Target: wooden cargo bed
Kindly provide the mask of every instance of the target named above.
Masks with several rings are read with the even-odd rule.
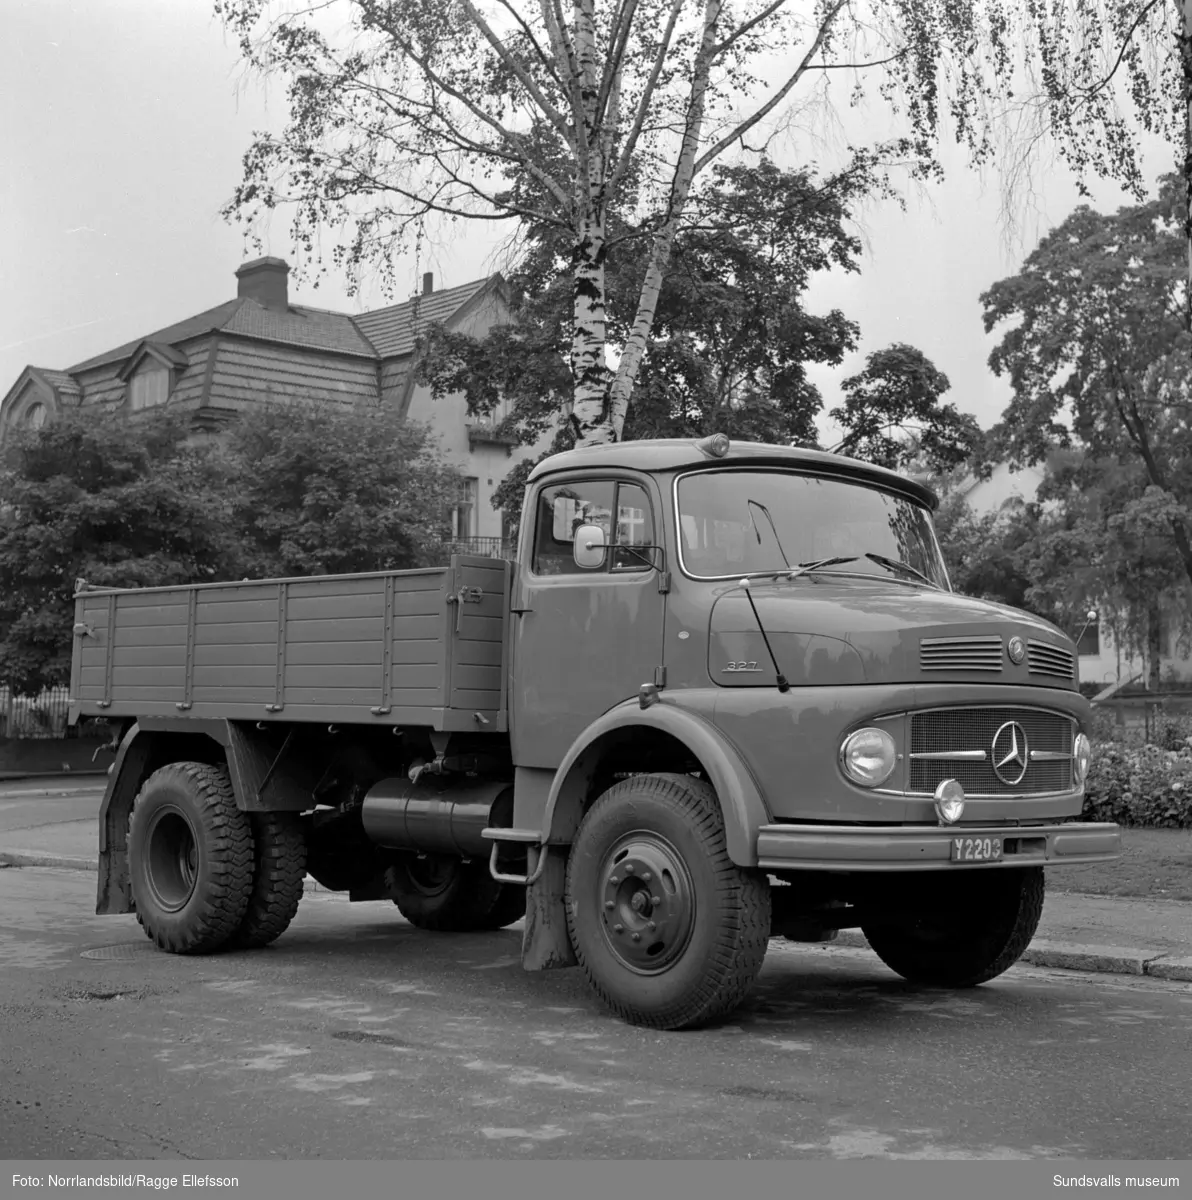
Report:
[[[427,726],[439,730],[503,731],[507,728],[505,689],[510,564],[501,559],[459,555],[447,567],[378,573],[121,590],[81,588],[77,594],[71,689],[71,720],[82,714],[111,717],[170,716]]]

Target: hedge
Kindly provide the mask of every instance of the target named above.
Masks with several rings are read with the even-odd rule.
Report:
[[[1098,720],[1093,732],[1094,753],[1087,784],[1082,816],[1087,820],[1112,821],[1125,826],[1192,828],[1192,719],[1163,716],[1152,727],[1149,742],[1140,730],[1121,729]]]

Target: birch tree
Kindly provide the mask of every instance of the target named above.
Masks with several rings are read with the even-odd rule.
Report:
[[[579,443],[619,439],[646,346],[669,256],[700,176],[725,155],[758,150],[823,101],[830,79],[872,94],[901,126],[889,150],[924,168],[942,122],[978,156],[989,148],[986,115],[1009,63],[1008,32],[997,13],[950,0],[575,0],[569,10],[558,0],[342,0],[309,3],[217,0],[216,11],[238,38],[248,66],[286,81],[288,119],[281,133],[257,133],[244,159],[244,175],[225,212],[250,224],[280,208],[290,211],[295,243],[311,256],[330,226],[344,232],[330,259],[354,278],[426,237],[432,222],[515,221],[564,229],[570,238],[573,302],[571,423]],[[634,320],[618,346],[608,345],[604,270],[612,216],[634,232],[645,267]]]

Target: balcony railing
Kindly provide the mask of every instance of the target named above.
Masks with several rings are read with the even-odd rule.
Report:
[[[480,555],[511,560],[515,557],[516,549],[515,543],[511,540],[495,536],[471,537],[449,540],[444,546],[448,553]]]

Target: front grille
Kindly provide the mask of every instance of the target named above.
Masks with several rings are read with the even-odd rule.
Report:
[[[1000,635],[921,639],[920,645],[920,669],[924,671],[1002,671],[1002,645]]]
[[[1072,790],[1071,750],[1075,731],[1072,719],[1064,714],[1031,708],[1006,706],[932,710],[911,714],[910,767],[908,789],[910,793],[931,794],[942,780],[954,777],[969,795],[1015,795]],[[1015,784],[1006,783],[994,772],[992,751],[995,734],[1008,722],[1017,722],[1025,736],[1028,757],[1025,775]],[[917,754],[982,750],[983,760],[916,758]],[[1029,757],[1031,751],[1065,756],[1040,760]]]
[[[1073,654],[1065,648],[1042,642],[1030,640],[1027,649],[1028,665],[1031,673],[1050,675],[1069,680],[1073,679],[1074,669],[1074,661]]]

